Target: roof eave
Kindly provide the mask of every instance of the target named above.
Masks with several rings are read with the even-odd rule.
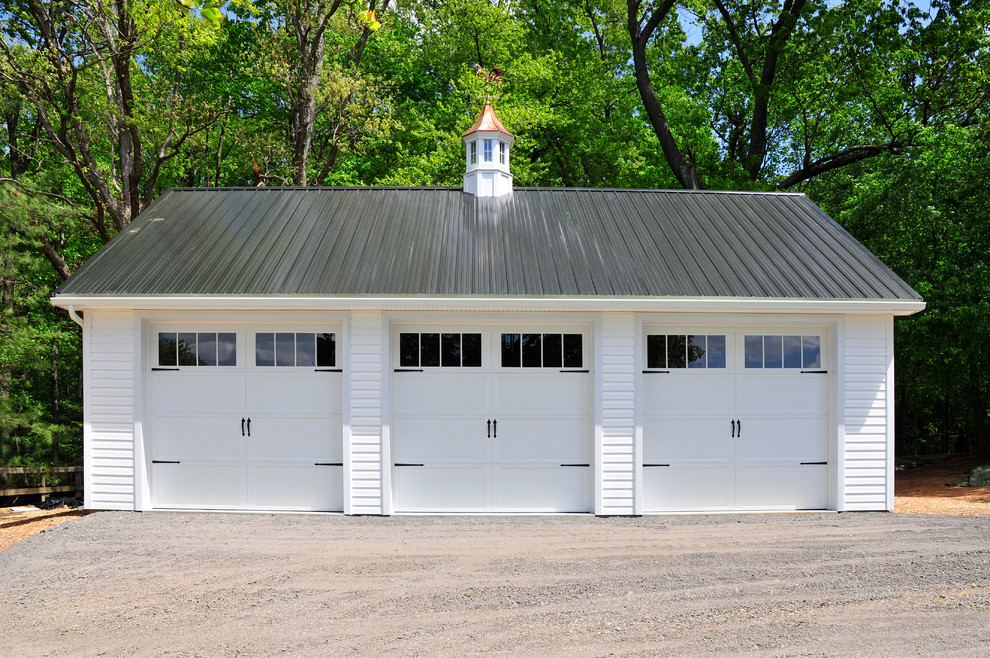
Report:
[[[907,316],[923,311],[927,304],[921,299],[803,299],[781,298],[690,297],[618,297],[548,296],[235,296],[208,295],[95,296],[57,294],[50,300],[53,305],[63,308],[71,306],[79,310],[285,310],[338,311],[359,310],[382,311],[553,311],[614,312],[723,312],[777,314],[861,314]]]

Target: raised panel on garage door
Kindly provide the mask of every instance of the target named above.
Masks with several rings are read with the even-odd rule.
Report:
[[[242,498],[244,475],[243,465],[233,463],[221,463],[215,464],[195,463],[165,464],[157,464],[152,481],[156,504],[160,508],[235,509],[243,506],[244,502]]]
[[[479,373],[452,372],[401,372],[393,374],[393,433],[399,439],[394,442],[393,455],[395,462],[458,463],[482,462],[486,459],[485,424],[487,417],[489,380],[486,376]]]
[[[316,372],[311,366],[295,368],[256,369],[248,385],[248,407],[252,424],[252,435],[246,442],[248,458],[269,461],[298,461],[311,465],[317,462],[342,462],[342,374],[338,372]]]
[[[499,425],[499,436],[492,443],[497,461],[524,461],[559,465],[564,462],[589,463],[591,459],[591,446],[587,438],[590,433],[590,375],[582,373],[541,372],[500,373],[494,381],[496,389],[495,403]]]

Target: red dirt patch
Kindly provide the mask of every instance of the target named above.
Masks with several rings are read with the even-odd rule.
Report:
[[[0,551],[4,550],[18,541],[61,523],[81,517],[89,513],[88,511],[63,507],[50,510],[40,510],[15,512],[8,508],[0,508]]]
[[[963,456],[947,456],[917,457],[921,464],[895,473],[895,513],[920,513],[965,516],[990,516],[990,487],[947,486],[947,483],[964,478],[974,468],[987,463],[986,459]]]

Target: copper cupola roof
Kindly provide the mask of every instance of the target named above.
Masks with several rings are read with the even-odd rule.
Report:
[[[486,104],[475,122],[461,137],[465,137],[476,132],[483,131],[493,131],[500,132],[511,137],[515,136],[507,130],[496,115],[490,101],[486,101]]]

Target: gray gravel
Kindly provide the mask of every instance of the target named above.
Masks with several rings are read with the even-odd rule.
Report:
[[[990,655],[990,519],[877,513],[678,516],[603,519],[585,516],[351,518],[327,515],[193,514],[103,512],[60,525],[0,552],[0,654],[7,656],[235,656],[373,654],[414,655],[677,655],[714,653],[766,655]]]

